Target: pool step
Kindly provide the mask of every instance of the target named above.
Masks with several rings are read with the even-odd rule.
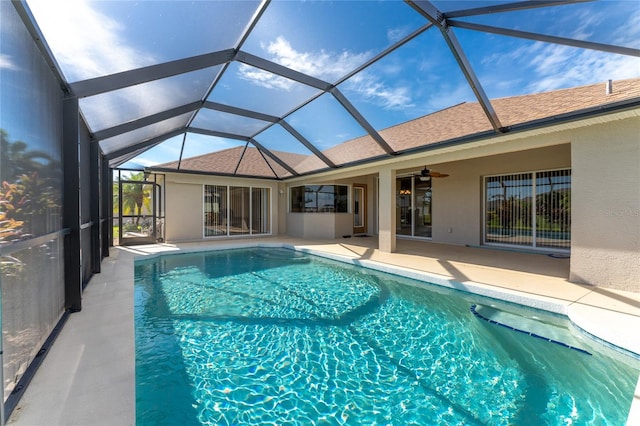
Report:
[[[560,345],[567,348],[578,351],[587,355],[593,355],[586,350],[563,342],[554,338],[546,337],[534,331],[546,328],[550,331],[549,335],[563,333],[560,327],[550,324],[541,322],[536,320],[493,308],[474,304],[470,308],[471,313],[478,318],[486,321],[492,324],[504,327],[508,329],[556,344]],[[508,323],[517,324],[516,328]],[[569,333],[569,330],[564,330],[564,333]]]

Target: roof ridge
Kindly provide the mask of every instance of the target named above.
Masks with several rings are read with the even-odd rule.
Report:
[[[187,157],[186,159],[192,160],[195,159],[199,158],[204,157],[213,153],[220,153],[234,150],[239,149],[244,149],[246,145],[238,145],[240,146],[231,147],[220,150],[214,152],[210,152],[198,155],[191,157]],[[186,158],[181,158],[183,160]]]

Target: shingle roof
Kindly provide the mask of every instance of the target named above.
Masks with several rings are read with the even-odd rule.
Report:
[[[529,123],[535,121],[640,97],[640,78],[614,81],[612,93],[607,94],[604,83],[534,94],[494,99],[491,103],[503,126],[507,127]],[[492,127],[478,103],[464,103],[379,131],[382,137],[395,151],[400,152],[436,143],[493,131]],[[196,171],[217,174],[233,174],[268,177],[288,177],[292,175],[271,159],[260,154],[256,148],[248,147],[236,172],[235,168],[245,147],[239,147],[182,160],[180,170],[185,171]],[[364,136],[340,144],[323,152],[328,158],[340,163],[369,159],[381,156],[386,153],[368,136]],[[306,173],[327,168],[325,164],[314,155],[308,156],[283,152],[272,152],[300,173]],[[177,168],[177,161],[153,167],[168,169]]]
[[[187,172],[201,172],[224,175],[234,175],[264,177],[272,178],[292,176],[289,172],[275,161],[267,156],[260,153],[258,148],[239,146],[211,153],[184,159],[179,163],[180,171]],[[285,152],[273,151],[274,155],[293,167],[308,158],[305,155]],[[171,169],[178,169],[178,161],[157,165],[152,168]]]
[[[607,96],[604,83],[542,93],[495,99],[491,102],[504,127],[512,126],[604,105],[634,98],[640,98],[640,78],[613,82],[613,92]],[[463,103],[380,131],[381,135],[395,151],[402,151],[413,148],[481,133],[493,131],[491,126],[479,103]],[[347,153],[358,152],[363,159],[382,154],[382,150],[371,150],[364,152],[348,145],[360,146],[362,141],[370,138],[366,136],[346,142],[331,149]]]

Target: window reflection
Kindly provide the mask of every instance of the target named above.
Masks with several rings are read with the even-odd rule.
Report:
[[[542,172],[536,173],[536,242],[537,246],[564,248],[570,248],[571,235],[570,231],[571,223],[570,219],[571,213],[571,170],[566,170]]]
[[[252,234],[265,234],[270,233],[270,188],[252,188],[251,192],[252,196],[251,205],[251,214]]]
[[[485,241],[517,245],[532,245],[531,212],[531,202],[533,189],[531,172],[523,174],[518,174],[490,177],[486,179],[486,234]]]
[[[21,20],[10,2],[0,2],[1,28],[11,30],[2,32],[2,53],[8,64],[0,67],[0,91],[2,98],[0,127],[0,245],[57,231],[61,228],[62,176],[61,154],[62,150],[61,126],[62,106],[59,86],[52,77],[50,69],[42,58],[28,31],[21,24]]]
[[[306,186],[291,187],[290,212],[321,213],[348,213],[348,187],[341,185],[306,185]]]
[[[55,160],[45,152],[30,149],[26,142],[18,141],[11,142],[6,131],[0,129],[1,139],[1,151],[0,177],[2,184],[0,191],[0,203],[3,207],[0,211],[0,243],[16,241],[56,231],[61,227],[61,189],[60,162]]]
[[[250,204],[249,200],[250,188],[246,187],[238,187],[232,186],[230,189],[230,198],[228,214],[230,226],[229,231],[230,235],[235,235],[250,234],[249,222],[250,224],[249,216]]]
[[[2,98],[0,121],[0,245],[5,255],[0,258],[3,360],[5,401],[18,382],[64,311],[64,244],[61,233],[53,234],[62,228],[61,212],[62,208],[62,96],[60,86],[11,2],[1,1],[0,6],[0,27],[2,31],[2,65],[0,69],[0,91]],[[51,238],[33,238],[52,233]],[[11,245],[20,240],[20,245]]]
[[[412,235],[412,224],[413,220],[412,213],[412,177],[404,177],[397,179],[396,213],[396,233],[399,235]]]
[[[414,211],[416,216],[415,219],[414,235],[418,237],[423,237],[432,238],[432,180],[425,181],[421,181],[419,177],[415,177],[415,207]]]
[[[227,186],[207,185],[206,184],[204,194],[204,203],[205,213],[204,233],[205,237],[209,236],[226,235],[227,231],[226,211],[227,197],[226,193],[227,191]]]
[[[571,170],[549,171],[487,177],[485,183],[485,242],[538,247],[570,248],[571,174]]]
[[[396,185],[396,231],[397,235],[401,235],[430,238],[432,237],[432,180],[423,180],[418,176],[410,176],[397,178]]]

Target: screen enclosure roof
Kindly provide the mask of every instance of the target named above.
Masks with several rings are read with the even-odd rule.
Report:
[[[399,155],[433,142],[450,109],[468,109],[474,121],[470,134],[498,134],[511,131],[519,122],[512,117],[506,99],[613,80],[640,78],[640,3],[628,1],[251,1],[70,1],[31,0],[13,2],[34,33],[42,35],[44,48],[70,96],[76,96],[93,141],[98,144],[113,168],[135,163],[164,170],[196,171],[224,175],[282,179]],[[397,124],[415,121],[429,115],[432,124],[410,136],[412,141],[397,137]]]

